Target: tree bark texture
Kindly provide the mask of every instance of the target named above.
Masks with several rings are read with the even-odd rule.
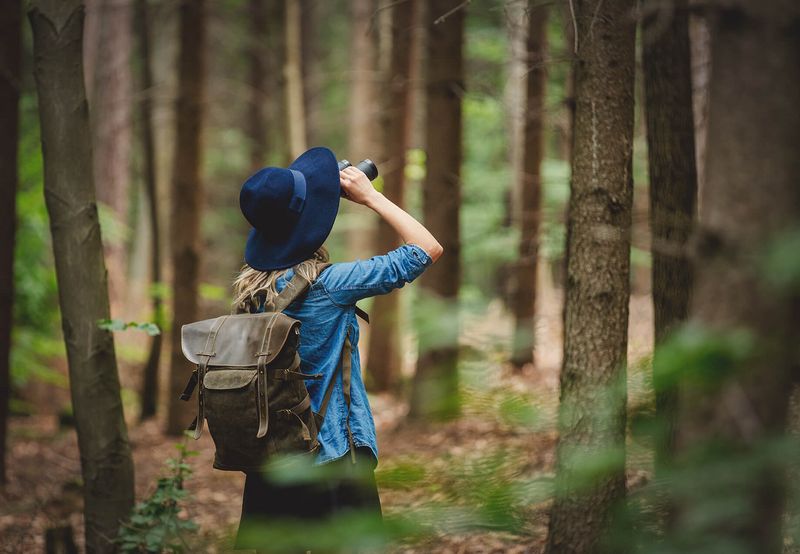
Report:
[[[45,202],[49,213],[64,338],[66,345],[72,403],[78,438],[83,482],[86,549],[90,553],[115,551],[109,540],[116,536],[120,520],[127,518],[133,505],[133,467],[122,406],[112,333],[98,328],[98,320],[109,318],[108,290],[92,173],[91,134],[82,70],[82,38],[84,9],[81,1],[42,0],[31,3],[29,14],[32,29],[44,165]]]
[[[5,6],[4,14],[0,21],[0,119],[3,129],[0,139],[0,486],[6,483],[6,449],[10,394],[10,367],[11,333],[13,318],[14,280],[14,257],[16,226],[16,195],[18,183],[19,102],[22,83],[22,45],[21,30],[22,4],[20,0],[13,0]]]
[[[460,283],[460,225],[462,141],[462,121],[461,106],[464,93],[463,44],[465,17],[465,4],[457,0],[434,0],[428,4],[426,22],[428,34],[426,48],[427,65],[425,74],[427,118],[425,124],[426,172],[423,194],[424,223],[444,247],[444,255],[420,277],[425,301],[442,304],[436,314],[435,337],[420,336],[420,350],[413,387],[409,415],[413,418],[445,418],[454,416],[459,412],[458,369],[458,294]],[[429,340],[435,338],[436,344],[431,344]]]
[[[371,158],[379,164],[380,172],[384,172],[378,150],[380,138],[380,118],[377,92],[379,68],[379,58],[385,57],[379,46],[378,37],[383,31],[380,22],[386,10],[377,13],[377,0],[349,0],[350,13],[349,34],[349,62],[348,71],[350,78],[347,137],[348,141],[348,151],[345,157],[354,164],[365,158]],[[371,256],[376,248],[375,226],[378,218],[372,212],[350,202],[344,202],[341,208],[348,221],[354,222],[347,226],[346,238],[348,257],[355,259],[365,259]],[[370,330],[375,328],[374,320]]]
[[[286,82],[286,124],[290,155],[292,159],[298,156],[307,149],[305,104],[302,65],[301,20],[300,3],[296,0],[285,0],[286,57],[284,63],[284,71]]]
[[[543,138],[544,98],[546,81],[545,60],[546,53],[547,5],[534,1],[528,7],[528,26],[526,44],[526,71],[522,137],[520,157],[521,165],[518,176],[520,195],[519,219],[520,237],[515,283],[515,297],[512,303],[515,324],[511,360],[513,365],[518,368],[534,362],[535,324],[539,239],[539,229],[541,218],[541,165],[543,150]]]
[[[324,46],[320,43],[319,34],[324,27],[321,24],[324,11],[329,3],[321,0],[294,0],[299,5],[300,31],[299,41],[300,45],[300,67],[305,119],[305,141],[307,145],[318,145],[320,138],[319,119],[321,111],[322,83],[320,68],[323,64],[321,58],[322,54],[321,50]]]
[[[267,7],[266,36],[262,37],[262,42],[266,42],[266,54],[267,82],[266,86],[269,90],[269,95],[266,99],[268,110],[267,120],[271,123],[267,126],[267,151],[270,156],[271,163],[280,165],[289,163],[294,159],[290,157],[287,128],[287,120],[285,112],[287,104],[286,95],[287,86],[284,68],[286,53],[285,2],[281,0],[268,0]]]
[[[800,5],[791,0],[773,0],[756,3],[718,3],[710,6],[712,68],[708,128],[706,189],[695,237],[695,281],[689,319],[710,332],[726,335],[748,332],[753,346],[739,364],[713,369],[716,376],[724,369],[723,377],[704,386],[682,386],[676,458],[682,468],[704,462],[743,469],[734,474],[706,469],[680,499],[677,532],[696,538],[683,551],[700,551],[698,534],[714,537],[740,552],[777,553],[783,551],[782,527],[785,492],[786,451],[766,450],[786,429],[788,402],[796,374],[798,334],[797,325],[798,301],[797,288],[782,287],[763,259],[789,233],[796,233],[800,222],[800,157],[796,154],[800,138],[800,110],[796,109],[800,90]],[[709,499],[739,506],[735,517],[707,519]],[[699,514],[707,524],[698,528]]]
[[[697,207],[698,212],[702,203],[704,187],[708,120],[709,84],[711,65],[710,40],[708,23],[704,14],[692,13],[689,19],[689,26],[692,73],[693,108],[695,131],[695,146],[698,190]]]
[[[609,524],[611,511],[625,495],[624,448],[626,417],[625,374],[628,320],[632,194],[632,141],[634,114],[634,48],[635,26],[632,16],[633,0],[588,0],[575,2],[578,48],[575,72],[576,103],[574,145],[567,234],[567,270],[564,317],[564,354],[560,380],[559,440],[557,450],[556,496],[551,511],[547,549],[548,553],[587,553],[601,550],[602,534]],[[609,461],[607,470],[579,483],[582,467],[600,455]]]
[[[140,59],[140,77],[143,94],[140,103],[140,127],[143,157],[143,175],[149,222],[151,227],[150,264],[150,275],[151,287],[161,288],[161,228],[158,208],[156,142],[155,132],[153,126],[153,103],[154,81],[151,63],[148,0],[137,0],[135,5]],[[152,290],[153,321],[161,330],[161,334],[152,337],[147,361],[143,371],[143,379],[140,393],[141,401],[140,419],[145,420],[156,415],[158,392],[158,377],[165,322],[164,308],[160,290]]]
[[[672,330],[687,319],[691,286],[691,270],[687,250],[687,244],[696,213],[697,184],[689,31],[688,0],[676,0],[670,4],[663,4],[655,0],[643,2],[646,15],[642,25],[642,46],[650,187],[650,207],[652,274],[652,292],[654,311],[654,335],[658,347]],[[656,387],[656,417],[663,430],[656,443],[656,463],[657,471],[668,462],[674,443],[674,426],[677,392],[674,388],[665,389]]]
[[[200,218],[203,199],[202,166],[202,136],[206,73],[206,28],[204,0],[183,0],[180,5],[179,88],[176,109],[176,140],[172,187],[172,207],[171,228],[173,275],[172,285],[173,305],[167,432],[171,434],[180,434],[188,423],[195,404],[177,400],[193,368],[183,356],[181,348],[181,326],[198,319],[198,291],[200,274]]]
[[[412,25],[415,0],[407,0],[391,7],[391,40],[388,66],[384,78],[384,88],[380,122],[383,146],[381,169],[383,177],[383,194],[398,206],[404,207],[404,172],[412,122],[410,100],[410,76],[412,59]],[[374,390],[392,390],[398,383],[401,369],[400,324],[401,315],[398,290],[388,294],[376,297],[373,305],[371,330],[369,344],[368,371]],[[400,246],[400,237],[382,218],[378,224],[377,234],[378,252],[383,253]]]
[[[250,101],[247,111],[247,118],[245,126],[249,141],[250,172],[254,172],[265,165],[265,158],[269,149],[266,128],[266,110],[269,101],[270,89],[266,84],[269,73],[267,53],[264,47],[264,42],[268,27],[267,0],[249,0],[248,5],[249,27],[248,44],[246,53],[248,68]]]
[[[129,169],[132,141],[131,95],[132,83],[131,55],[133,30],[131,2],[124,0],[91,0],[87,5],[87,19],[94,19],[94,32],[86,38],[95,42],[89,51],[93,53],[93,76],[89,82],[90,118],[93,134],[93,152],[94,174],[98,201],[108,208],[119,226],[124,228],[128,223],[130,173]],[[105,243],[112,311],[117,318],[123,305],[126,287],[126,242],[123,236],[114,237],[107,233]]]

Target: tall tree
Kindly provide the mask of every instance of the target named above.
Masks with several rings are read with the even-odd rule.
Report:
[[[286,108],[285,112],[290,158],[296,157],[306,150],[307,141],[306,132],[306,119],[302,65],[302,45],[301,38],[302,34],[300,2],[293,0],[285,0],[285,17],[286,55],[284,63],[284,72],[286,83]]]
[[[682,542],[683,551],[701,551],[700,539],[711,536],[732,551],[776,554],[784,550],[781,530],[784,517],[787,451],[775,449],[775,439],[786,432],[788,399],[797,376],[798,310],[797,267],[787,257],[796,256],[796,239],[800,223],[800,189],[797,185],[800,163],[796,148],[800,141],[800,111],[796,106],[800,84],[800,4],[790,0],[769,0],[756,3],[711,3],[711,72],[705,192],[695,235],[695,278],[689,318],[714,337],[727,337],[714,343],[733,343],[744,355],[726,354],[715,367],[686,367],[687,375],[696,385],[682,387],[677,445],[681,470],[702,464],[699,476],[677,491],[679,504],[676,532],[688,539]],[[710,499],[718,506],[736,506],[735,516],[714,517]],[[743,348],[742,333],[749,337],[750,348]],[[716,471],[716,467],[737,468],[736,472]],[[795,270],[778,275],[778,268]]]
[[[568,209],[567,264],[564,317],[564,350],[560,381],[556,494],[550,517],[547,553],[596,553],[615,502],[625,497],[624,448],[626,417],[625,372],[628,323],[630,236],[632,199],[632,149],[634,93],[634,48],[635,26],[631,14],[635,4],[633,0],[583,0],[574,3],[578,48],[575,69],[575,111],[571,189]],[[585,482],[585,465],[600,455],[607,463],[606,470]]]
[[[10,366],[11,332],[13,316],[14,278],[13,268],[16,225],[16,196],[18,181],[17,157],[19,134],[19,104],[21,84],[22,48],[21,30],[22,4],[20,0],[13,0],[5,5],[4,16],[0,21],[0,117],[4,130],[0,137],[0,486],[6,483],[6,446],[10,393]]]
[[[77,0],[39,0],[32,2],[28,15],[31,22],[43,150],[45,199],[50,220],[63,332],[66,345],[72,404],[76,425],[82,469],[87,552],[115,552],[110,540],[115,537],[120,521],[128,516],[134,501],[133,465],[123,413],[113,338],[110,332],[99,328],[98,320],[109,318],[109,297],[92,173],[91,138],[82,65],[83,2]]]
[[[303,91],[303,111],[305,115],[305,141],[307,145],[315,145],[319,143],[320,135],[318,122],[321,112],[322,82],[320,69],[322,65],[322,55],[319,34],[326,7],[331,2],[322,2],[318,0],[294,0],[298,5],[300,24],[300,62],[301,80]]]
[[[197,319],[200,263],[200,215],[203,197],[203,185],[201,176],[202,158],[202,134],[206,79],[206,17],[204,0],[182,0],[180,5],[179,36],[179,86],[176,110],[175,154],[172,181],[172,207],[171,228],[173,275],[172,283],[173,309],[167,428],[169,434],[180,434],[185,427],[191,410],[188,403],[179,402],[178,397],[192,369],[181,353],[181,326]]]
[[[349,0],[350,9],[349,34],[350,41],[348,71],[350,78],[348,116],[348,152],[346,156],[353,164],[365,158],[372,158],[381,163],[377,150],[379,141],[378,92],[379,57],[382,64],[387,53],[381,50],[378,38],[382,33],[380,21],[384,21],[386,9],[376,13],[377,0]],[[375,214],[349,202],[342,204],[343,211],[350,221],[358,221],[358,225],[348,224],[346,237],[348,255],[352,258],[367,258],[373,254],[375,247],[375,227],[377,223]],[[373,324],[370,329],[370,341],[372,333]]]
[[[88,85],[91,124],[93,133],[93,153],[94,173],[98,201],[108,208],[118,224],[125,226],[128,220],[129,196],[129,163],[132,141],[131,102],[132,78],[131,57],[133,28],[131,3],[127,1],[107,0],[90,0],[88,4],[87,19],[93,19],[94,23],[87,23],[87,27],[95,30],[87,36],[88,50],[93,57],[90,64],[93,68]],[[105,252],[108,264],[112,312],[116,316],[122,306],[126,284],[126,246],[122,238],[106,236]]]
[[[150,273],[153,321],[164,333],[165,319],[161,290],[161,227],[159,218],[157,184],[156,137],[153,125],[153,97],[154,81],[151,62],[148,0],[137,0],[135,5],[140,63],[140,79],[143,95],[140,104],[140,127],[143,157],[143,178],[151,230],[150,241]],[[148,358],[143,371],[143,379],[140,393],[141,401],[140,420],[145,420],[155,415],[157,406],[158,379],[163,333],[152,337]]]
[[[454,416],[459,410],[458,376],[457,372],[459,323],[457,307],[461,273],[459,215],[461,200],[462,122],[461,106],[464,92],[463,43],[466,4],[458,0],[434,0],[429,3],[426,21],[428,37],[426,47],[427,66],[425,71],[426,101],[425,145],[427,157],[423,197],[425,224],[444,247],[444,254],[421,278],[423,293],[440,306],[435,315],[438,319],[435,333],[423,334],[436,336],[436,345],[420,340],[420,351],[412,392],[409,416],[413,418],[441,418]]]
[[[674,327],[687,319],[691,284],[691,269],[687,253],[687,243],[695,215],[697,191],[689,31],[688,0],[674,0],[670,5],[654,0],[647,0],[643,5],[644,12],[642,44],[650,188],[650,208],[652,268],[652,289],[656,347],[660,344]],[[657,444],[656,455],[657,469],[667,461],[672,449],[677,390],[656,387],[656,409],[659,422],[664,425],[664,434]]]
[[[249,143],[250,170],[254,171],[263,166],[269,146],[267,140],[265,111],[269,101],[270,88],[266,84],[269,73],[267,53],[263,46],[263,42],[268,28],[267,0],[248,0],[247,9],[250,29],[248,34],[246,54],[248,65],[248,76],[250,100],[247,111],[246,127]]]
[[[264,39],[267,45],[267,79],[270,92],[268,104],[269,111],[268,140],[269,152],[278,163],[291,162],[287,137],[286,127],[287,123],[285,115],[286,104],[286,82],[284,70],[284,65],[286,54],[285,2],[281,0],[270,0],[267,5],[267,30]]]
[[[514,336],[511,362],[517,368],[534,361],[535,326],[539,233],[539,226],[541,218],[541,184],[542,138],[546,76],[545,67],[547,15],[547,5],[534,0],[527,9],[528,27],[526,43],[526,65],[524,122],[522,132],[521,168],[518,176],[520,193],[519,224],[520,231],[519,256],[516,268],[515,298],[512,304],[515,322]]]
[[[404,204],[404,172],[412,121],[410,101],[411,90],[410,79],[412,57],[412,22],[416,1],[406,0],[391,6],[391,35],[389,61],[383,78],[384,88],[380,123],[382,134],[382,154],[383,194],[402,208]],[[401,359],[399,322],[401,314],[398,293],[394,292],[376,297],[373,310],[369,347],[369,373],[375,390],[389,390],[397,384],[400,374]],[[378,224],[377,243],[379,252],[386,252],[400,245],[398,234],[382,219]]]

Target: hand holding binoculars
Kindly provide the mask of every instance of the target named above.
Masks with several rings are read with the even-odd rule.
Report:
[[[370,181],[374,181],[378,176],[378,170],[376,164],[369,159],[364,159],[355,166],[355,167],[363,172],[367,176]],[[338,167],[340,171],[353,165],[348,160],[344,159],[338,162]],[[342,195],[344,195],[342,190]]]

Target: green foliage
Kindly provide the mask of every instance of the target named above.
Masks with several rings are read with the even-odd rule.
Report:
[[[115,331],[124,331],[129,329],[133,329],[146,332],[150,336],[160,335],[161,331],[155,323],[149,322],[139,323],[141,322],[125,322],[119,319],[102,319],[98,321],[98,327],[102,329],[114,332]]]
[[[800,229],[796,228],[779,235],[768,244],[762,259],[762,268],[766,282],[782,291],[793,293],[800,291],[800,255]]]
[[[32,378],[59,385],[66,385],[63,376],[52,368],[51,359],[64,356],[64,347],[59,328],[59,312],[56,279],[50,239],[49,220],[45,206],[43,190],[43,170],[35,94],[23,94],[21,101],[21,123],[19,149],[19,186],[16,198],[17,220],[14,260],[14,304],[11,361],[11,375],[13,386],[21,386]]]
[[[179,517],[182,503],[187,500],[187,492],[183,487],[184,481],[192,474],[192,469],[185,459],[197,453],[187,449],[185,441],[175,445],[179,452],[178,457],[167,460],[166,464],[171,473],[167,476],[159,478],[154,492],[146,499],[135,506],[129,520],[121,526],[116,542],[122,552],[133,553],[178,553],[194,551],[186,539],[186,534],[196,531],[198,527],[193,521]]]
[[[724,332],[716,332],[694,324],[687,324],[676,331],[658,350],[654,360],[654,386],[657,391],[672,389],[682,382],[694,387],[711,388],[719,387],[730,377],[734,376],[753,352],[755,347],[755,340],[751,333],[743,329]]]

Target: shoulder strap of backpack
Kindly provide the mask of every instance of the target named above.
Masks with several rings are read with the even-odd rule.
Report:
[[[350,341],[348,328],[343,346],[341,354],[341,369],[343,394],[347,411],[345,422],[348,438],[351,459],[352,463],[356,463],[355,454],[355,445],[349,422],[351,403],[351,380],[352,374],[351,357],[352,345]],[[323,422],[324,420],[335,383],[339,373],[338,370],[333,376],[327,387],[318,412]]]
[[[270,306],[267,307],[272,311],[279,312],[287,308],[292,302],[303,294],[309,287],[311,283],[301,275],[295,271],[292,276]],[[328,263],[322,263],[317,265],[319,274],[326,268],[332,264]]]
[[[287,308],[290,304],[307,290],[311,283],[297,273],[294,273],[291,279],[289,279],[284,287],[274,301],[272,305],[267,307],[272,311],[279,312]],[[369,323],[369,314],[356,305],[355,310],[357,316],[362,318],[367,323]],[[318,270],[318,276],[328,267],[333,264],[328,262],[317,264]]]

